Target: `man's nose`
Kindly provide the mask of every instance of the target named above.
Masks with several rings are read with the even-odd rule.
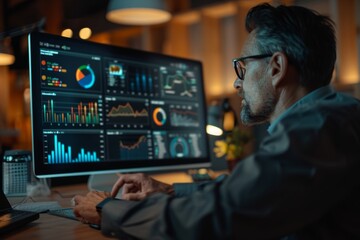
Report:
[[[238,89],[242,88],[242,83],[243,81],[238,78],[235,79],[237,80],[235,80],[233,85],[235,89],[240,90]]]

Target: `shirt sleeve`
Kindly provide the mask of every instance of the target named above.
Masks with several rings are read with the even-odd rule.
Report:
[[[222,182],[228,176],[225,174],[223,174],[219,176],[212,181],[201,182],[197,183],[174,183],[173,186],[175,194],[176,197],[180,197],[189,196],[195,192],[201,190],[202,190],[207,186],[211,186],[209,185],[214,184],[217,182]]]
[[[137,239],[255,239],[274,239],[295,231],[313,222],[317,222],[323,214],[329,211],[343,196],[347,196],[354,187],[360,180],[358,168],[352,168],[350,158],[343,157],[341,149],[347,149],[346,154],[357,154],[357,149],[351,149],[348,144],[333,140],[339,137],[332,127],[327,130],[321,129],[321,134],[313,125],[322,125],[317,121],[310,121],[301,128],[291,128],[285,132],[285,127],[280,124],[272,135],[265,139],[258,152],[238,163],[229,177],[222,181],[206,184],[199,189],[193,185],[186,196],[178,197],[161,194],[156,194],[139,202],[111,201],[104,206],[102,213],[102,230],[104,234],[121,238],[128,237],[133,237]],[[360,145],[359,140],[354,136],[353,141]]]

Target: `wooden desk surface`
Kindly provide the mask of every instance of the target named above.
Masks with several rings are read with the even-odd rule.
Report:
[[[95,239],[110,239],[102,235],[100,231],[92,228],[87,225],[77,221],[47,214],[48,213],[41,213],[39,219],[22,227],[17,230],[11,232],[4,236],[0,236],[1,239],[15,240],[22,239],[34,239],[38,240],[49,239],[65,239],[69,240],[74,239],[84,239],[88,240]],[[70,201],[75,194],[85,194],[89,191],[84,183],[80,185],[75,185],[51,188],[52,194],[48,197],[34,198],[35,202],[46,201],[58,201],[62,207],[70,207],[71,205]],[[182,173],[174,173],[151,175],[156,179],[170,184],[176,182],[191,182],[191,177],[185,173],[181,172]],[[14,203],[14,199],[8,199],[13,203]]]
[[[53,239],[51,240],[64,239],[68,240],[75,239],[85,239],[89,240],[94,239],[109,239],[101,234],[101,232],[77,221],[60,217],[54,216],[45,213],[41,213],[39,219],[33,222],[28,224],[23,227],[11,232],[4,236],[1,236],[1,239],[14,240],[24,239],[29,240],[35,239],[38,240],[45,240]]]
[[[16,240],[23,239],[30,239],[43,240],[54,239],[52,240],[61,239],[85,239],[89,240],[94,239],[110,239],[102,235],[100,231],[78,221],[73,220],[51,215],[46,213],[41,213],[40,218],[16,230],[11,231],[6,235],[0,237],[2,239]],[[47,201],[58,201],[62,207],[70,207],[71,205],[70,201],[75,194],[85,194],[88,192],[87,187],[84,183],[83,185],[76,185],[52,188],[52,194],[48,197],[37,197],[33,198],[36,202]],[[14,202],[14,199],[9,198],[10,202]]]

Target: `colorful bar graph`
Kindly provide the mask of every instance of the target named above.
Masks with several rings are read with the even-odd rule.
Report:
[[[54,102],[52,99],[46,102],[48,103],[43,105],[43,121],[46,123],[70,123],[95,124],[99,124],[100,119],[98,113],[98,102],[90,102],[84,105],[81,101],[76,107],[70,107],[67,112],[62,112],[58,113],[54,111]]]
[[[94,150],[93,152],[87,151],[86,152],[84,148],[81,148],[79,152],[75,157],[76,158],[72,158],[73,154],[72,153],[72,149],[71,145],[66,147],[62,142],[58,141],[58,136],[54,134],[54,150],[49,153],[48,156],[48,163],[51,164],[58,164],[75,163],[94,162],[98,162],[100,161],[98,157],[96,152]]]

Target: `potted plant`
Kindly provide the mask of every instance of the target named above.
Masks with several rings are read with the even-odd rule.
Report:
[[[215,152],[216,157],[220,158],[225,156],[228,165],[229,171],[233,171],[232,170],[238,161],[239,162],[244,156],[244,152],[245,146],[250,140],[250,134],[245,131],[241,131],[241,129],[237,126],[235,127],[234,127],[232,131],[225,133],[225,137],[223,140],[219,140],[215,141],[214,154]]]

